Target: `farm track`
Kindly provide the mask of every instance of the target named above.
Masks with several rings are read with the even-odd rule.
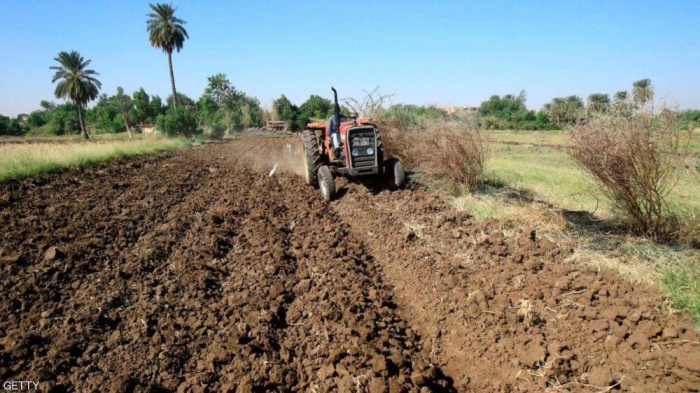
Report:
[[[651,289],[632,286],[613,275],[584,270],[564,262],[570,249],[551,242],[533,226],[527,228],[504,222],[475,222],[466,214],[453,211],[438,195],[422,190],[388,191],[379,186],[336,181],[342,196],[328,205],[294,173],[297,139],[248,137],[228,143],[183,149],[0,185],[0,291],[0,379],[5,380],[40,380],[42,391],[372,391],[601,391],[610,386],[625,391],[686,391],[700,388],[700,339],[686,316],[660,314],[658,294]],[[274,162],[279,164],[274,176],[267,176]]]
[[[516,141],[503,141],[493,140],[489,142],[495,144],[500,144],[514,146],[534,147],[539,148],[553,148],[553,149],[566,152],[570,149],[570,146],[562,144],[540,143],[533,142],[533,143],[524,142]]]

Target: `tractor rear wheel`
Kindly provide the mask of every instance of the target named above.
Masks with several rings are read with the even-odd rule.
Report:
[[[315,132],[311,130],[303,130],[301,134],[304,152],[303,157],[303,162],[304,178],[307,184],[314,186],[318,186],[318,181],[317,172],[321,161],[318,144]]]
[[[321,193],[324,200],[329,201],[333,199],[335,195],[336,191],[333,177],[329,167],[323,164],[318,170],[318,181],[320,188]]]
[[[399,188],[404,184],[405,180],[405,173],[402,165],[400,161],[396,158],[390,158],[385,163],[384,172],[387,179],[390,185],[394,187]]]

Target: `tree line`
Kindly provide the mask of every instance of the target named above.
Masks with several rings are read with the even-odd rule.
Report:
[[[258,99],[238,90],[222,72],[209,77],[205,90],[196,101],[180,92],[169,96],[164,100],[159,96],[149,94],[142,88],[129,95],[119,86],[113,95],[99,94],[95,106],[84,110],[73,102],[58,104],[45,100],[40,102],[40,109],[11,119],[0,115],[0,135],[31,135],[44,134],[57,135],[78,133],[85,127],[101,132],[127,132],[131,135],[145,126],[154,126],[167,135],[191,135],[203,133],[218,138],[228,132],[263,127],[268,120],[283,120],[291,130],[303,129],[310,121],[326,121],[333,113],[333,105],[330,99],[312,94],[302,105],[296,105],[283,94],[272,102],[271,109],[263,108]],[[526,92],[516,95],[492,96],[476,109],[482,127],[492,129],[553,130],[581,121],[594,113],[607,113],[628,116],[636,112],[650,109],[649,104],[653,96],[651,82],[643,83],[634,83],[631,95],[625,91],[617,92],[612,101],[607,94],[596,93],[588,96],[587,102],[575,95],[555,98],[538,111],[526,109]],[[372,114],[393,119],[401,129],[408,128],[422,121],[449,118],[450,114],[438,107],[400,104],[391,104]],[[700,124],[700,110],[689,110],[681,113],[681,125],[685,128]],[[351,105],[341,105],[341,110],[346,116],[357,110]],[[176,108],[174,96],[179,104]]]
[[[295,105],[284,95],[273,101],[271,110],[262,107],[258,99],[238,90],[222,72],[209,77],[207,86],[202,94],[196,101],[188,96],[179,92],[164,99],[157,95],[150,94],[142,88],[128,95],[120,86],[113,95],[99,94],[94,105],[88,109],[72,101],[59,104],[44,99],[40,103],[40,109],[11,118],[0,115],[0,135],[30,136],[43,135],[59,135],[84,133],[86,129],[102,133],[128,132],[130,136],[146,127],[154,127],[167,136],[204,134],[214,137],[220,137],[227,133],[264,126],[269,119],[285,121],[291,130],[302,129],[308,122],[328,119],[333,113],[331,100],[313,94],[300,106]],[[343,111],[347,116],[351,111],[343,106]]]
[[[554,130],[561,129],[565,126],[585,120],[589,115],[610,113],[625,116],[630,116],[635,112],[651,110],[653,116],[653,87],[650,79],[643,79],[632,83],[632,95],[627,91],[616,92],[612,101],[607,93],[596,93],[590,94],[585,102],[582,98],[576,95],[554,98],[539,111],[527,110],[525,105],[526,97],[524,90],[517,96],[509,94],[502,96],[494,95],[480,105],[477,112],[481,115],[482,125],[490,129]]]

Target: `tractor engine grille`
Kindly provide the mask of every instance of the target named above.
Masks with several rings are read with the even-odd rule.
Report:
[[[376,134],[373,127],[366,127],[362,128],[357,128],[349,130],[346,138],[349,142],[349,151],[353,168],[358,168],[371,167],[375,166],[377,161],[376,158],[377,153]]]

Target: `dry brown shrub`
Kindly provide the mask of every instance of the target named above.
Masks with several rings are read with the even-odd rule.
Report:
[[[630,117],[614,116],[603,116],[593,117],[584,122],[569,127],[568,131],[574,143],[569,152],[576,162],[598,185],[601,191],[628,220],[634,230],[656,239],[667,239],[679,231],[678,219],[668,206],[667,197],[678,182],[679,170],[682,166],[685,152],[681,142],[683,139],[678,116],[670,111],[662,111],[659,115],[653,118],[647,115],[639,115]]]
[[[489,153],[486,133],[480,130],[473,121],[465,120],[436,120],[428,121],[408,129],[399,129],[397,120],[389,118],[381,120],[382,137],[386,148],[387,154],[398,158],[408,167],[436,179],[447,182],[454,191],[463,185],[472,190],[481,186],[484,179],[484,165]]]

